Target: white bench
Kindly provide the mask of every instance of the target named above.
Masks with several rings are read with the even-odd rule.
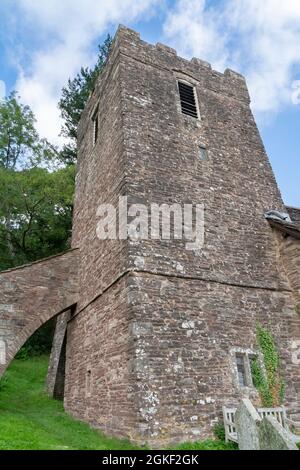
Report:
[[[225,438],[226,442],[231,441],[238,443],[237,434],[235,424],[235,415],[237,408],[223,406],[223,415],[225,431]],[[257,408],[258,413],[262,419],[267,416],[273,416],[285,429],[289,430],[287,422],[286,409],[283,407],[278,407],[276,408]]]

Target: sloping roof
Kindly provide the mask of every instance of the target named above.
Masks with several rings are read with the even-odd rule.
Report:
[[[300,240],[300,220],[299,223],[294,222],[282,221],[277,219],[267,218],[268,221],[271,226],[282,232],[286,234]]]

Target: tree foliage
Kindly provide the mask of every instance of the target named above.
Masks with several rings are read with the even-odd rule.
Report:
[[[113,40],[109,34],[103,44],[98,46],[99,52],[97,62],[93,68],[82,68],[75,78],[68,80],[68,85],[62,89],[62,96],[59,102],[59,106],[64,123],[62,134],[68,138],[68,144],[65,145],[61,153],[61,159],[67,164],[71,164],[76,162],[77,152],[76,138],[77,136],[77,129],[81,116],[90,94],[93,91],[97,77],[102,70],[107,60],[110,48]]]
[[[53,171],[53,163],[57,158],[57,151],[44,139],[40,139],[35,127],[35,117],[29,106],[21,104],[17,94],[13,93],[0,103],[0,270],[13,267],[63,251],[68,247],[71,233],[72,207],[75,171],[74,166]]]
[[[30,357],[39,356],[46,354],[50,354],[51,350],[54,333],[56,319],[51,319],[35,332],[35,333],[24,345],[21,349],[16,356],[17,359],[26,359]]]
[[[64,251],[68,248],[71,235],[72,214],[74,186],[74,165],[51,172],[43,168],[35,168],[19,171],[0,169],[0,269],[8,268]]]
[[[56,156],[56,152],[46,139],[40,139],[35,127],[35,117],[29,106],[21,104],[16,93],[12,92],[9,96],[0,102],[0,168],[12,170],[35,166],[39,164],[48,162]]]

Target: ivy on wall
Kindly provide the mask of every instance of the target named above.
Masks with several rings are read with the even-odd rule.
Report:
[[[265,407],[274,407],[279,406],[283,403],[285,395],[285,385],[280,373],[280,366],[278,352],[272,334],[259,324],[257,326],[256,335],[259,348],[262,354],[264,365],[264,371],[258,358],[256,358],[252,361],[251,366],[253,381],[254,385],[259,392],[262,404]]]

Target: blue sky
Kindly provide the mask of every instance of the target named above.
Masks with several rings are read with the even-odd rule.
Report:
[[[62,86],[77,72],[81,65],[92,65],[95,61],[97,46],[105,37],[108,32],[114,34],[118,24],[122,23],[140,32],[143,39],[151,43],[162,42],[176,48],[179,54],[187,58],[198,57],[211,62],[214,68],[222,72],[228,67],[237,70],[246,76],[252,100],[252,107],[286,205],[300,206],[299,178],[300,174],[299,147],[300,123],[300,2],[295,0],[207,0],[97,0],[0,0],[0,95],[5,82],[7,92],[17,88],[23,101],[31,106],[37,116],[37,126],[41,135],[58,144],[61,140],[58,136],[61,124],[57,104]]]

